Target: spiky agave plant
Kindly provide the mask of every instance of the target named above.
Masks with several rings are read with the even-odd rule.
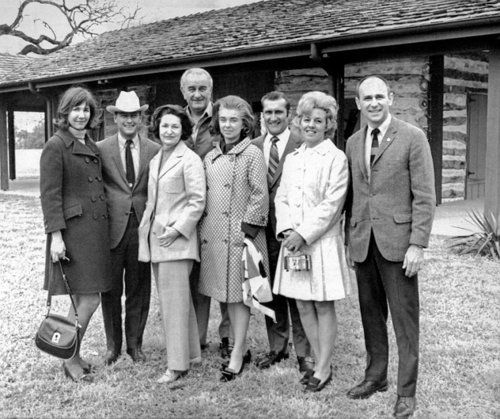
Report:
[[[473,210],[467,212],[466,220],[476,228],[456,227],[471,232],[468,234],[456,236],[449,239],[449,247],[458,251],[458,254],[471,254],[489,256],[496,260],[500,260],[500,237],[496,218],[490,212],[490,216],[486,216],[482,213]]]

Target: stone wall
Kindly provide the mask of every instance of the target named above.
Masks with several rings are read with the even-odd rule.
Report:
[[[485,56],[478,54],[476,55],[461,55],[445,56],[444,69],[443,152],[443,167],[442,172],[443,184],[442,193],[443,201],[465,199],[466,171],[466,157],[468,138],[467,115],[467,95],[471,92],[487,92],[488,63]]]

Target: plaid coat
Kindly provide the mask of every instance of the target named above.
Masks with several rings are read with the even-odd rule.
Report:
[[[201,264],[199,292],[222,302],[234,303],[243,301],[242,286],[243,281],[242,260],[244,234],[241,228],[241,222],[266,227],[269,204],[266,176],[266,169],[262,152],[246,138],[224,155],[218,145],[206,155],[204,163],[207,185],[207,198],[205,212],[200,224],[200,252]],[[266,272],[269,272],[265,236],[265,230],[261,229],[254,241],[257,248],[262,254],[265,262]]]

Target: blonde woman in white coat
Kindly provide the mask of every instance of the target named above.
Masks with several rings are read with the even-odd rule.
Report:
[[[189,286],[189,274],[194,260],[199,261],[199,253],[196,227],[204,209],[206,191],[204,170],[201,159],[184,144],[183,140],[190,137],[192,130],[190,120],[183,109],[176,105],[164,105],[155,110],[152,119],[152,131],[162,144],[162,149],[150,162],[148,189],[148,199],[143,218],[139,227],[139,261],[152,261],[152,268],[157,287],[166,341],[168,369],[158,382],[163,383],[172,383],[186,374],[191,363],[201,359],[197,322]]]
[[[300,382],[306,385],[305,391],[320,391],[332,379],[331,363],[337,331],[337,323],[334,301],[344,298],[349,291],[349,270],[345,256],[342,222],[342,210],[348,187],[348,169],[347,160],[343,152],[336,148],[330,139],[336,128],[337,105],[334,98],[321,92],[308,92],[300,99],[297,110],[297,118],[303,143],[296,151],[288,155],[284,165],[281,183],[275,199],[277,223],[277,237],[283,239],[273,292],[296,300],[303,326],[314,352],[316,363],[314,374],[306,372]],[[306,254],[311,256],[311,266],[309,271],[284,270],[284,256]]]

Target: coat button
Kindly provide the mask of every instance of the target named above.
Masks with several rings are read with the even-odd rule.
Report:
[[[91,197],[91,202],[96,202],[97,200],[98,199],[94,196]]]
[[[229,188],[232,186],[228,183],[227,183],[223,185],[225,186],[223,187]]]
[[[94,177],[89,176],[88,179],[89,182],[92,183],[94,179],[92,178]]]
[[[94,158],[93,161],[95,164],[98,164],[99,162],[97,158]]]
[[[88,165],[90,163],[90,159],[87,157],[85,157],[85,161]]]
[[[100,176],[96,176],[95,178],[98,182],[102,182],[102,178]]]
[[[106,219],[107,217],[104,213],[102,216],[103,219]]]
[[[228,216],[229,216],[228,212],[227,211],[223,211],[222,214],[223,215],[227,217]]]
[[[223,243],[227,244],[228,242],[228,240],[227,239],[223,239]]]
[[[93,214],[93,219],[96,220],[98,219],[98,215],[97,214]]]

